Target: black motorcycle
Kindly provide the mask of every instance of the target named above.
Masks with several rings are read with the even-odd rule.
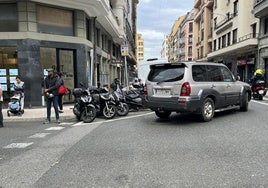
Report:
[[[75,114],[77,120],[81,120],[85,123],[89,123],[93,121],[96,117],[96,109],[92,102],[93,102],[93,99],[88,89],[79,88],[75,88],[73,91],[73,94],[75,98],[75,104],[73,109],[73,113]]]
[[[129,107],[127,103],[126,102],[126,98],[123,92],[113,91],[111,94],[111,96],[114,101],[116,105],[117,110],[117,114],[120,116],[126,116],[129,112]]]
[[[105,88],[90,87],[89,90],[91,94],[93,101],[92,99],[92,103],[99,114],[103,115],[106,119],[110,119],[114,118],[117,112],[115,101],[112,99],[107,89]]]
[[[140,91],[135,89],[131,89],[126,91],[125,90],[126,103],[128,104],[129,108],[131,108],[137,111],[141,108],[144,108],[142,96],[140,93]]]

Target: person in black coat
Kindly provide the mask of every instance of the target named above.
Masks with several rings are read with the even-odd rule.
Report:
[[[44,84],[44,91],[46,99],[47,115],[46,122],[45,120],[44,124],[47,124],[51,122],[51,103],[53,103],[54,111],[55,111],[56,121],[59,125],[60,124],[58,106],[58,99],[59,95],[58,93],[58,89],[61,83],[60,84],[60,79],[58,75],[54,72],[54,69],[47,69],[48,75],[45,79]]]

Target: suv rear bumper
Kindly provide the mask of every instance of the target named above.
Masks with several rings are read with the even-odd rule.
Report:
[[[146,96],[145,98],[144,105],[154,111],[162,111],[181,112],[193,112],[197,111],[200,107],[202,103],[202,102],[199,97],[194,98],[192,97],[174,97],[166,99],[162,98],[154,98],[156,97],[150,98]]]

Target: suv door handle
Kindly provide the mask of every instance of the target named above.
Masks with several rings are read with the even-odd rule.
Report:
[[[211,87],[211,88],[215,88],[216,87],[213,83]]]
[[[226,87],[229,88],[232,86],[229,84],[228,83]]]

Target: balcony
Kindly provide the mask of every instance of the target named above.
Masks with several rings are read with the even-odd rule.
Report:
[[[201,0],[195,0],[194,4],[194,8],[198,8],[201,4]]]
[[[263,17],[268,15],[268,0],[255,0],[254,5],[254,13],[256,17]]]
[[[234,43],[230,45],[222,48],[220,49],[213,49],[214,51],[208,54],[208,57],[209,59],[222,56],[225,55],[229,55],[241,53],[245,53],[251,51],[258,46],[258,34],[254,33],[249,33],[251,34],[248,34],[239,38],[237,38],[239,39],[232,42]]]

